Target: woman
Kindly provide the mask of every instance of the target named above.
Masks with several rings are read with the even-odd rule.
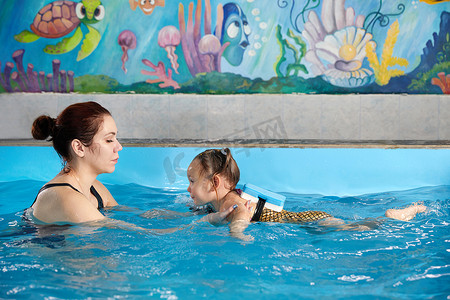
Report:
[[[31,208],[31,212],[34,218],[45,223],[65,224],[87,222],[100,220],[106,218],[98,209],[118,205],[105,186],[95,178],[100,174],[113,172],[119,157],[118,152],[123,149],[117,138],[117,127],[109,111],[94,101],[69,105],[56,119],[42,115],[34,121],[31,132],[33,137],[38,140],[51,140],[54,148],[63,161],[63,170],[41,188]]]

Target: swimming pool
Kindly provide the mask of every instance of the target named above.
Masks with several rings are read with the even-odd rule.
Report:
[[[253,297],[264,299],[292,298],[305,299],[353,298],[392,299],[447,299],[450,294],[449,282],[450,270],[449,257],[450,151],[446,149],[273,149],[237,148],[231,149],[241,169],[242,182],[250,182],[287,195],[286,208],[297,211],[311,209],[323,210],[348,221],[367,222],[375,228],[370,231],[335,231],[310,224],[306,225],[260,223],[251,225],[245,233],[254,237],[254,242],[244,242],[230,237],[227,228],[197,222],[200,217],[189,213],[188,206],[191,202],[185,189],[188,183],[182,175],[193,156],[204,149],[196,148],[127,148],[123,150],[115,173],[101,176],[121,206],[104,212],[107,216],[151,229],[180,229],[172,233],[144,232],[118,226],[47,226],[36,228],[21,221],[22,210],[31,204],[39,187],[60,169],[59,161],[50,147],[0,147],[0,298],[48,298],[63,299],[106,298],[223,299],[247,299]],[[387,208],[402,206],[422,200],[430,209],[409,223],[379,218]]]

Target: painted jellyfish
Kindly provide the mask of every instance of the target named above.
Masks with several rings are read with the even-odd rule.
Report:
[[[247,18],[238,4],[234,3],[228,3],[223,6],[224,17],[221,31],[223,34],[221,39],[222,45],[229,41],[230,45],[223,51],[223,56],[231,65],[236,66],[240,65],[243,59],[244,52],[249,45],[248,37],[251,33],[251,29],[248,23]]]
[[[168,53],[167,57],[168,57],[175,72],[178,74],[178,69],[179,65],[177,62],[177,56],[175,52],[176,47],[180,44],[181,38],[180,33],[176,27],[169,25],[171,26],[166,26],[162,28],[159,32],[158,37],[158,42],[159,46],[165,49]]]
[[[135,49],[136,47],[137,40],[135,34],[131,31],[127,30],[123,30],[119,35],[118,40],[118,44],[120,45],[123,52],[122,58],[122,68],[126,75],[127,70],[125,67],[125,63],[128,59],[128,49]]]
[[[217,54],[220,52],[221,48],[221,44],[218,38],[211,34],[210,34],[203,36],[199,43],[198,47],[201,54],[203,54],[206,59],[206,63],[205,65],[209,67],[209,71],[208,72],[215,70],[220,70],[219,62],[217,58]]]

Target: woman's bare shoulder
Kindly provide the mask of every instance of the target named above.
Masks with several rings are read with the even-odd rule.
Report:
[[[110,206],[114,206],[118,205],[117,201],[114,199],[112,195],[109,191],[100,181],[96,180],[95,181],[93,185],[94,187],[100,195],[103,201],[104,206],[106,207]]]
[[[33,207],[33,216],[43,222],[48,223],[52,223],[68,221],[73,221],[71,216],[75,215],[75,211],[79,204],[86,200],[80,193],[67,186],[54,186],[43,191],[39,194]]]

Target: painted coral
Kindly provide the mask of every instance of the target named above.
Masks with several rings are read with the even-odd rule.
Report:
[[[165,68],[164,63],[161,62],[160,61],[156,67],[152,62],[147,59],[143,59],[142,61],[144,65],[148,66],[154,70],[153,72],[145,70],[141,70],[142,74],[151,76],[155,76],[158,78],[156,79],[149,79],[145,81],[148,83],[152,83],[150,84],[161,82],[158,87],[164,88],[168,87],[172,87],[175,89],[179,89],[180,87],[178,83],[174,80],[172,78],[172,69],[168,68],[167,73]]]
[[[441,88],[442,92],[445,94],[450,94],[450,74],[446,75],[445,74],[444,72],[440,72],[439,74],[438,72],[438,78],[432,78],[431,83]]]
[[[211,22],[211,7],[210,0],[205,0],[204,17],[202,19],[202,0],[197,0],[197,6],[194,13],[194,6],[193,2],[189,3],[188,18],[187,23],[185,20],[183,3],[179,3],[178,19],[179,21],[179,30],[174,26],[171,25],[163,27],[159,32],[158,37],[158,44],[167,51],[167,55],[174,71],[178,74],[179,63],[175,51],[179,44],[181,43],[184,58],[190,73],[194,76],[199,73],[206,73],[214,71],[220,72],[221,68],[220,62],[223,52],[229,43],[222,45],[220,41],[221,33],[221,26],[223,19],[223,8],[220,3],[217,7],[217,21],[214,34],[212,33]],[[154,73],[143,69],[140,73],[151,76],[157,76],[158,79],[149,79],[145,81],[149,83],[163,82],[158,85],[163,88],[166,87],[180,88],[179,84],[172,78],[172,69],[168,67],[166,75],[166,69],[163,62],[159,62],[157,66],[147,59],[143,59],[143,63],[155,70]],[[201,35],[201,25],[203,21],[203,26],[204,36]]]
[[[367,56],[371,66],[374,71],[375,75],[375,80],[378,85],[382,86],[387,85],[392,77],[404,75],[404,71],[396,69],[392,69],[395,65],[406,67],[408,64],[408,60],[401,58],[393,57],[393,51],[399,32],[400,32],[398,20],[396,20],[391,26],[388,31],[386,39],[384,45],[383,50],[380,62],[376,54],[376,43],[372,40],[367,46]]]
[[[29,63],[25,72],[23,61],[23,57],[26,50],[18,49],[11,55],[16,64],[17,71],[13,71],[15,65],[10,62],[6,62],[4,70],[0,75],[0,83],[6,92],[12,93],[15,92],[39,92],[43,91],[48,92],[52,92],[65,93],[74,91],[74,72],[70,71],[60,70],[61,62],[55,58],[52,62],[52,73],[46,75],[44,71],[34,71],[34,66]],[[11,84],[15,82],[15,86]]]
[[[217,16],[215,32],[212,32],[211,21],[211,7],[210,0],[205,0],[204,16],[203,20],[201,16],[202,8],[202,0],[197,0],[197,5],[194,14],[194,4],[191,2],[188,9],[188,19],[186,23],[184,13],[184,7],[182,3],[179,4],[179,10],[178,14],[179,24],[179,29],[181,36],[181,43],[185,61],[191,74],[194,76],[199,73],[216,71],[221,72],[221,67],[220,62],[224,50],[229,44],[228,42],[221,45],[220,41],[222,36],[221,27],[223,20],[223,7],[219,3],[217,7]],[[203,21],[204,36],[201,36],[201,25]]]

